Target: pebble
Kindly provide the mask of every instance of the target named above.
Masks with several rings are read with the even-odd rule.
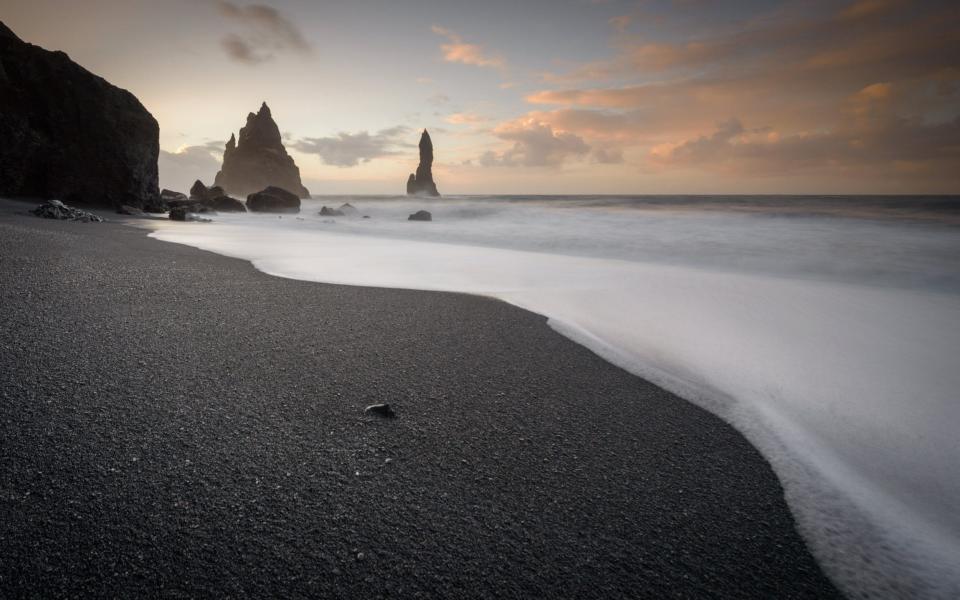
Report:
[[[368,414],[373,414],[382,417],[391,418],[396,416],[395,412],[391,408],[390,404],[386,403],[376,404],[365,407],[364,413]]]

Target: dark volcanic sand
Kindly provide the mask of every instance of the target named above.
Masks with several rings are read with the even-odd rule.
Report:
[[[797,532],[772,469],[742,436],[718,418],[596,357],[547,327],[544,318],[493,300],[463,295],[325,285],[269,277],[245,262],[154,240],[129,225],[52,222],[26,215],[24,205],[5,202],[0,215],[0,596],[473,597],[834,597],[838,593],[816,565]],[[399,417],[389,421],[363,415],[365,404],[394,402]]]

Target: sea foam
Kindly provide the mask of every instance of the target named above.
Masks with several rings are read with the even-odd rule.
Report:
[[[610,361],[712,411],[738,428],[774,465],[802,534],[827,572],[850,596],[960,598],[960,253],[960,229],[934,214],[895,214],[861,202],[845,213],[840,202],[818,204],[796,199],[786,212],[747,197],[718,207],[708,201],[680,203],[600,199],[571,200],[482,198],[424,201],[368,198],[349,200],[372,219],[318,217],[319,201],[306,201],[302,216],[221,215],[211,224],[154,223],[153,237],[249,260],[260,270],[278,276],[328,283],[462,292],[492,296],[548,317],[551,327]],[[433,223],[406,222],[406,215],[422,207],[434,212]]]

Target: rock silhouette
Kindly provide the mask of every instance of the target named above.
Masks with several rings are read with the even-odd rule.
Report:
[[[224,188],[228,193],[241,196],[247,196],[270,186],[275,186],[296,194],[300,198],[309,198],[309,191],[302,185],[299,170],[294,161],[287,153],[282,143],[279,129],[273,118],[269,108],[265,101],[258,112],[248,114],[246,125],[240,129],[239,140],[232,134],[225,148],[222,168],[216,175],[214,185]]]
[[[200,206],[216,211],[231,212],[246,212],[246,208],[243,202],[227,195],[223,189],[218,186],[206,187],[201,180],[196,180],[190,189],[190,200],[185,200],[177,198],[170,198],[167,202],[171,208]]]
[[[47,202],[31,211],[35,215],[45,218],[63,220],[67,220],[87,222],[103,222],[102,218],[94,214],[72,207],[66,205],[58,200],[54,199]]]
[[[432,221],[432,214],[425,210],[419,210],[408,217],[408,221]]]
[[[274,186],[269,186],[258,192],[248,195],[246,205],[247,209],[253,212],[290,213],[299,213],[301,204],[300,199],[298,196],[284,189]]]
[[[424,129],[419,144],[420,161],[415,174],[410,174],[407,183],[407,195],[440,196],[432,176],[433,150],[432,141],[426,129]]]
[[[116,209],[123,205],[150,210],[162,210],[158,190],[159,127],[156,120],[130,92],[114,86],[75,63],[64,52],[47,50],[23,41],[0,21],[0,186],[0,196],[55,198],[74,204],[111,206]]]
[[[187,196],[184,193],[173,191],[165,188],[160,191],[160,199],[164,202],[187,200]]]

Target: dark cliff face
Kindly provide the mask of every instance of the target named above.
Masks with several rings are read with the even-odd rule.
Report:
[[[0,196],[54,198],[77,204],[144,207],[159,199],[158,180],[159,128],[156,120],[131,93],[114,86],[75,63],[65,53],[49,51],[21,40],[0,21]]]
[[[432,141],[426,129],[424,129],[419,144],[420,161],[415,174],[411,174],[408,179],[407,186],[407,194],[410,195],[440,196],[432,176],[433,150]]]
[[[262,190],[269,186],[275,186],[291,192],[302,198],[309,198],[309,191],[301,184],[300,173],[293,159],[287,153],[282,143],[281,134],[265,101],[258,112],[248,114],[246,125],[240,130],[238,139],[232,135],[225,148],[222,169],[216,176],[214,184],[223,187],[228,193],[243,196]]]

